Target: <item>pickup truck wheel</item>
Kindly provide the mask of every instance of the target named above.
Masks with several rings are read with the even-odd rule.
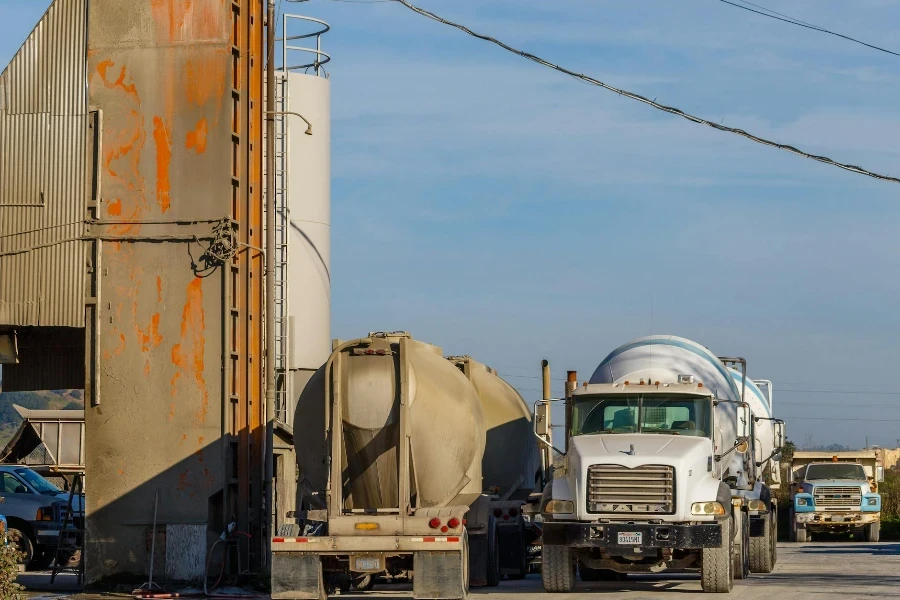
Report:
[[[55,549],[45,548],[35,550],[33,557],[27,568],[30,571],[38,571],[45,570],[53,563],[55,556]]]
[[[763,537],[750,538],[750,570],[754,573],[770,573],[774,568],[775,557],[773,551],[773,536],[772,517],[774,513],[769,513],[766,519]]]
[[[544,544],[542,548],[542,581],[545,591],[552,593],[566,593],[571,592],[575,584],[575,578],[576,564],[573,560],[571,550],[568,546]]]
[[[865,527],[863,537],[866,542],[880,542],[880,522],[872,523]]]
[[[19,554],[19,564],[27,566],[31,563],[34,558],[34,544],[25,532],[15,528],[9,528],[7,534],[9,543]]]
[[[719,548],[703,548],[701,563],[701,584],[703,592],[712,593],[728,593],[732,591],[734,579],[733,564],[734,543],[732,532],[732,519],[727,519],[720,524],[721,529],[722,543]]]

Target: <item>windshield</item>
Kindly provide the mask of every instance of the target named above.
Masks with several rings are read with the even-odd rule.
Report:
[[[830,464],[808,464],[805,480],[841,479],[858,480],[866,481],[866,474],[862,465],[851,463],[834,463]]]
[[[709,437],[711,432],[711,398],[657,394],[647,395],[631,394],[576,397],[572,410],[572,435],[635,433],[648,433]]]
[[[23,480],[24,480],[41,494],[50,495],[55,495],[61,493],[60,489],[37,473],[29,469],[19,469],[14,472]]]

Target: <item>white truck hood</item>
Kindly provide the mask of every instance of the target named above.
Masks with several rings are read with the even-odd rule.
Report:
[[[604,434],[578,436],[571,439],[568,456],[567,485],[576,505],[577,520],[594,521],[601,519],[620,519],[637,520],[658,519],[668,522],[697,521],[710,519],[690,516],[691,503],[717,500],[719,482],[710,471],[714,445],[710,439],[701,437],[653,434]],[[675,505],[674,514],[640,513],[626,502],[617,504],[614,511],[599,513],[589,512],[587,499],[588,471],[592,465],[614,465],[632,469],[645,466],[658,465],[673,467],[675,475],[674,495]],[[554,498],[557,488],[554,484]]]

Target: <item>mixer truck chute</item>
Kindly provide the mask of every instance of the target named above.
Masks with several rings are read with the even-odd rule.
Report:
[[[752,405],[741,398],[747,394],[746,363],[742,363],[741,381],[736,383],[723,361],[698,344],[682,338],[655,335],[622,346],[609,355],[582,387],[567,383],[565,461],[543,493],[543,581],[547,592],[567,592],[572,590],[576,571],[586,580],[626,573],[657,573],[667,570],[699,569],[704,592],[729,592],[736,576],[748,576],[751,565],[751,500],[758,481],[757,461],[755,420]],[[546,423],[536,432],[546,445]]]

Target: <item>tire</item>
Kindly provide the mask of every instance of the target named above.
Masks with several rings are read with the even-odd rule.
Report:
[[[501,580],[500,555],[498,528],[495,518],[492,515],[489,520],[489,525],[487,538],[488,552],[487,551],[486,587],[495,587],[499,586]]]
[[[23,565],[27,568],[29,564],[33,561],[35,554],[34,544],[26,533],[19,529],[13,528],[9,528],[7,532],[7,537],[10,545],[14,547],[20,553],[19,564]]]
[[[740,512],[740,535],[738,541],[735,545],[735,553],[733,557],[735,579],[743,580],[748,578],[750,574],[750,536],[749,517],[748,513]]]
[[[54,562],[55,548],[40,548],[42,549],[35,550],[33,558],[27,566],[28,571],[38,571],[45,570]]]
[[[880,522],[876,522],[872,523],[865,527],[863,534],[864,541],[869,542],[880,542]]]
[[[789,512],[789,542],[796,543],[796,527],[795,514],[792,508]]]
[[[374,588],[375,582],[375,577],[372,575],[367,575],[354,581],[352,586],[353,590],[365,592],[366,591],[370,591]]]
[[[702,590],[707,593],[728,593],[732,590],[734,581],[733,560],[734,544],[732,534],[732,519],[727,519],[721,524],[722,544],[720,548],[703,548],[701,563],[701,582]]]
[[[545,591],[551,593],[567,593],[572,591],[575,585],[575,575],[576,567],[572,557],[571,547],[566,546],[544,544],[542,548],[542,581]]]
[[[754,573],[770,573],[774,569],[775,559],[773,551],[773,540],[774,534],[772,524],[772,517],[775,513],[769,513],[764,529],[764,536],[750,539],[750,570]]]

